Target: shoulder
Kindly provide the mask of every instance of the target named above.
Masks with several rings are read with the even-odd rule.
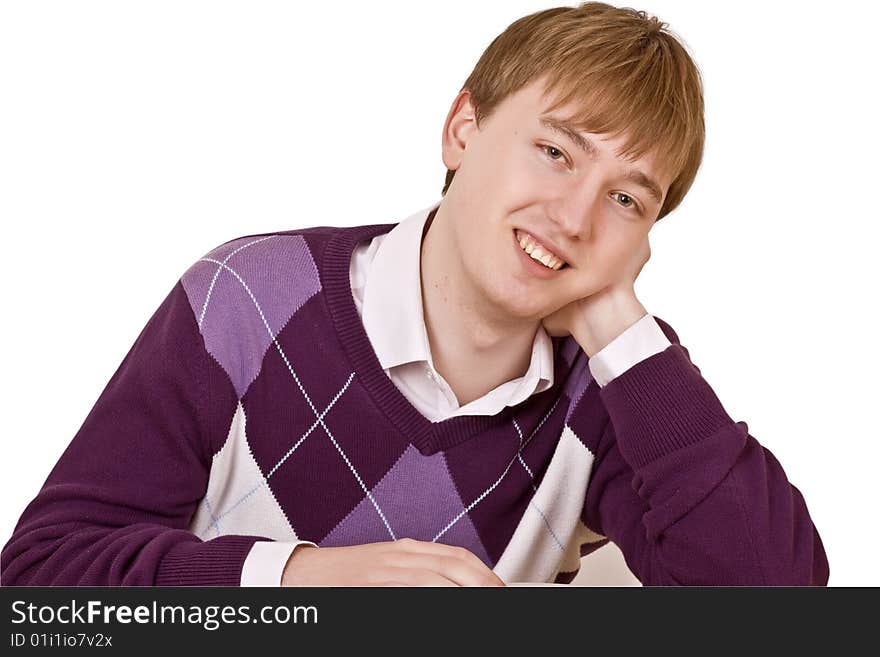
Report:
[[[335,227],[322,226],[287,231],[263,233],[240,236],[213,247],[189,266],[181,277],[181,282],[192,302],[203,301],[213,292],[220,279],[229,279],[251,296],[255,287],[274,296],[291,283],[306,290],[317,291],[319,259],[326,243],[345,229]]]
[[[229,271],[248,263],[261,262],[269,264],[294,256],[306,257],[314,262],[324,244],[345,229],[333,227],[322,226],[318,227],[244,235],[234,238],[213,247],[191,265],[183,276],[190,277],[197,271],[212,268],[203,266],[207,264]]]
[[[265,351],[294,314],[303,311],[310,299],[321,293],[320,260],[325,244],[343,229],[323,226],[314,228],[240,236],[216,246],[192,263],[179,279],[207,350],[225,371],[239,396],[243,395],[259,370]]]
[[[203,333],[212,325],[229,327],[254,320],[260,325],[267,323],[273,330],[321,289],[320,258],[326,244],[344,228],[322,226],[311,228],[240,236],[213,247],[189,266],[179,279]]]

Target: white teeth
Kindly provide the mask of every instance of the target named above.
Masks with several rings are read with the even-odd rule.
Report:
[[[539,245],[536,244],[529,235],[517,230],[517,235],[521,248],[534,259],[540,262],[545,266],[552,269],[557,270],[561,269],[565,262],[548,252]]]

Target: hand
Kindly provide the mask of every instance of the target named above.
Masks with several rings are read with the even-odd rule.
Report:
[[[573,335],[588,356],[592,356],[644,316],[647,312],[636,297],[634,290],[635,280],[651,256],[650,244],[647,235],[624,268],[622,275],[610,285],[595,293],[567,304],[542,319],[542,324],[550,336]]]
[[[345,547],[315,547],[303,545],[296,547],[284,568],[281,586],[505,586],[504,582],[475,555],[464,548],[406,538],[400,540]]]

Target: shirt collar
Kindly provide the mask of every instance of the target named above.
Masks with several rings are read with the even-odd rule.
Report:
[[[396,225],[384,238],[374,256],[363,288],[362,322],[382,368],[386,369],[413,362],[428,362],[433,367],[423,313],[420,267],[422,235],[426,220],[432,211],[439,206],[441,201],[414,213]],[[530,386],[530,392],[538,392],[553,385],[553,348],[551,339],[543,327],[539,327],[534,340],[529,369],[521,379],[520,386]]]

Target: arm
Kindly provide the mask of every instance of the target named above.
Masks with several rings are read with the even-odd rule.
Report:
[[[787,479],[777,459],[748,433],[747,424],[731,420],[670,326],[658,318],[657,322],[672,344],[634,364],[600,387],[599,395],[609,417],[599,444],[583,512],[587,526],[617,543],[632,571],[645,585],[826,585],[829,577],[828,562],[821,539],[810,518],[803,496]],[[602,370],[601,351],[591,359],[591,369]],[[608,346],[626,337],[626,332]]]
[[[238,400],[225,373],[206,351],[185,291],[179,283],[151,318],[36,497],[25,510],[0,557],[2,585],[76,585],[239,586],[295,584],[328,585],[369,585],[395,583],[417,585],[504,585],[502,581],[473,554],[456,547],[404,539],[393,542],[334,548],[318,548],[310,541],[275,542],[260,536],[224,535],[204,542],[188,530],[194,512],[206,492],[213,454],[225,438]]]
[[[186,529],[200,499],[204,496],[213,452],[211,437],[226,431],[208,412],[210,403],[219,403],[207,394],[220,369],[204,348],[195,317],[179,281],[147,324],[35,498],[27,507],[2,552],[2,580],[3,585],[238,585],[244,560],[255,542],[268,539],[253,536],[225,535],[204,542]]]

